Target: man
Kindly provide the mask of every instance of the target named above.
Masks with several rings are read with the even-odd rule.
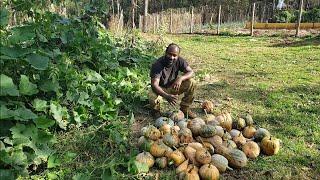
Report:
[[[178,95],[185,93],[181,101],[180,105],[180,109],[185,115],[192,119],[197,116],[190,110],[190,106],[194,99],[195,82],[192,78],[194,72],[185,60],[179,56],[180,50],[179,45],[171,43],[166,49],[165,55],[161,57],[152,65],[150,73],[152,90],[149,93],[149,102],[153,111],[153,115],[157,117],[160,116],[160,106],[161,98],[165,99],[172,105],[176,105],[178,100]],[[184,73],[179,77],[179,71]]]

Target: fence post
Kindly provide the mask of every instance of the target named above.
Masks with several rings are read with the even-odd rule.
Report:
[[[173,32],[173,18],[172,9],[170,9],[170,26],[169,31],[170,29],[170,34],[174,33]]]
[[[153,32],[155,35],[156,31],[156,17],[153,13],[152,17],[153,15]]]
[[[194,17],[193,11],[193,7],[191,7],[191,12],[190,25],[190,34],[194,33],[193,32],[193,15]]]
[[[144,3],[145,3],[144,8],[143,24],[143,32],[146,33],[147,31],[147,22],[148,8],[148,0],[145,0]]]
[[[160,27],[159,24],[159,15],[157,13],[156,18],[156,27],[158,31]]]
[[[221,5],[219,5],[218,18],[217,31],[217,35],[219,35],[220,31],[221,15]]]
[[[295,36],[298,37],[299,36],[299,32],[301,23],[302,12],[303,8],[303,0],[300,0],[299,11],[299,15],[296,26],[296,32]]]
[[[253,28],[255,16],[255,3],[253,3],[252,15],[251,24],[251,36],[253,36]]]

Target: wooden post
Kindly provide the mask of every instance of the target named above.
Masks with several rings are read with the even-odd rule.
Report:
[[[145,2],[144,9],[143,24],[143,32],[146,33],[147,31],[147,22],[148,8],[148,0],[143,1]]]
[[[191,7],[191,13],[190,26],[190,34],[194,33],[193,32],[193,20],[194,16],[193,11],[193,7]]]
[[[212,13],[210,19],[210,24],[212,24],[214,13]]]
[[[221,15],[221,5],[219,5],[218,17],[217,30],[217,35],[219,35],[220,31]]]
[[[298,37],[299,35],[300,28],[302,15],[303,5],[303,0],[300,0],[299,11],[299,16],[297,22],[296,28],[296,32],[295,36]]]
[[[173,32],[173,16],[172,9],[170,9],[170,25],[169,30],[171,35]]]
[[[153,15],[153,32],[155,35],[156,31],[156,17],[157,16]]]
[[[253,28],[255,16],[255,3],[253,3],[252,12],[251,26],[251,36],[253,36]]]
[[[135,6],[135,0],[131,0],[132,8],[132,29],[135,29],[135,8],[136,4]]]
[[[156,18],[156,25],[157,31],[160,27],[159,22],[159,15],[157,13]]]

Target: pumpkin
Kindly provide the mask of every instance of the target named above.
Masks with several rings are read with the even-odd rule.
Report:
[[[223,156],[219,154],[214,154],[213,156],[212,154],[211,160],[211,164],[212,164],[218,169],[220,173],[224,172],[228,169],[233,170],[229,167],[228,166],[228,160]]]
[[[171,132],[171,126],[168,124],[164,124],[159,128],[161,129],[159,129],[162,135],[166,134]]]
[[[189,159],[186,160],[182,163],[176,168],[176,174],[178,174],[182,172],[187,170],[189,161]]]
[[[180,110],[176,110],[178,111],[173,111],[170,116],[170,120],[171,119],[176,122],[177,122],[184,119],[185,117],[184,113]]]
[[[199,170],[199,174],[201,178],[201,179],[210,180],[218,180],[220,175],[219,172],[219,171],[214,165],[210,164],[204,164],[206,165],[201,166]]]
[[[187,127],[191,130],[193,135],[196,136],[198,136],[200,134],[201,126],[204,125],[205,125],[204,119],[203,121],[201,118],[195,118],[193,119],[189,121],[188,120],[188,124]]]
[[[201,165],[200,164],[196,159],[195,155],[197,150],[188,145],[184,150],[184,154],[187,159],[189,159],[191,163],[197,166]]]
[[[248,162],[246,155],[241,150],[235,149],[230,149],[221,145],[221,146],[216,147],[216,149],[215,149],[218,154],[220,154],[225,157],[228,161],[230,166],[236,168],[241,168],[247,165],[247,160]]]
[[[206,100],[202,103],[202,109],[207,113],[212,113],[214,108],[214,104],[210,101]]]
[[[229,133],[231,136],[233,138],[237,136],[239,136],[239,135],[241,132],[240,131],[236,129],[232,129]]]
[[[189,165],[187,171],[186,171],[181,175],[183,176],[179,176],[179,179],[183,178],[181,179],[185,180],[200,180],[200,178],[198,172],[198,168],[196,166],[192,165]],[[191,168],[189,167],[191,166]]]
[[[150,169],[153,165],[154,165],[155,161],[153,156],[148,152],[141,152],[143,153],[139,153],[136,157],[136,161],[140,162],[138,163],[143,163],[147,164]]]
[[[231,134],[230,136],[230,132],[229,134],[226,130],[224,134],[222,137],[223,140],[227,140],[232,139]]]
[[[173,152],[172,148],[171,148],[167,146],[166,145],[166,149],[164,155],[165,157],[169,158],[171,153]]]
[[[230,131],[232,128],[232,118],[230,121],[229,116],[228,114],[228,118],[226,115],[222,114],[218,116],[216,116],[215,120],[218,121],[220,126],[224,128],[228,131]]]
[[[240,133],[239,135],[234,137],[233,140],[236,144],[238,148],[241,148],[243,144],[244,145],[246,142],[245,136],[244,138],[243,135]]]
[[[168,163],[167,158],[165,157],[159,157],[161,158],[157,158],[155,161],[156,165],[160,168],[163,169],[167,167]]]
[[[202,142],[203,146],[210,154],[214,154],[214,149],[213,145],[207,142]]]
[[[215,135],[215,136],[208,138],[203,138],[199,136],[196,138],[198,142],[206,142],[210,143],[214,147],[218,145],[221,145],[222,143],[222,138],[219,136]]]
[[[161,136],[161,132],[155,127],[151,125],[150,125],[146,131],[144,135],[145,137],[149,139],[154,140],[154,141],[159,139]]]
[[[260,148],[258,144],[253,141],[249,141],[247,142],[242,146],[242,150],[246,155],[248,158],[253,159],[257,158],[259,156],[260,152]]]
[[[144,136],[148,129],[148,127],[146,126],[142,128],[141,127],[140,134],[142,136]]]
[[[180,131],[180,127],[176,125],[172,127],[172,130],[176,132],[179,132]]]
[[[207,164],[211,162],[211,156],[209,152],[204,148],[199,149],[197,150],[195,155],[197,162],[201,163],[202,164]]]
[[[244,119],[242,118],[238,118],[237,120],[233,122],[233,128],[235,129],[242,130],[246,125],[246,123]]]
[[[253,126],[254,121],[253,120],[252,116],[249,114],[247,114],[245,118],[246,125],[249,126]]]
[[[143,136],[141,136],[138,141],[138,145],[139,149],[145,151],[149,152],[152,144],[155,142],[153,141],[148,139]]]
[[[169,118],[165,117],[160,117],[156,119],[155,122],[155,127],[159,128],[163,126],[164,124],[168,124],[169,125],[172,127],[174,125],[174,121]]]
[[[191,148],[198,149],[203,148],[203,145],[201,143],[197,142],[191,142],[193,143],[189,143],[188,146],[193,147]]]
[[[179,144],[180,140],[176,132],[175,131],[171,131],[173,132],[166,134],[163,136],[163,140],[164,144],[165,144],[170,147],[177,147]]]
[[[257,129],[256,133],[255,131],[254,139],[256,142],[260,142],[264,137],[270,137],[271,135],[269,131],[263,128],[258,128],[260,129]]]
[[[221,126],[217,125],[216,127],[215,125],[216,131],[216,135],[220,136],[221,138],[223,136],[224,132],[224,130]]]
[[[178,134],[179,140],[180,138],[180,143],[189,143],[193,142],[193,138],[191,130],[187,128],[184,128],[180,130]]]
[[[264,137],[261,142],[261,146],[262,150],[265,154],[269,156],[272,155],[277,154],[280,148],[280,140],[276,138],[272,137]]]
[[[205,125],[207,124],[203,125],[202,125],[200,130],[199,133],[201,137],[205,137],[206,138],[214,136],[216,134],[216,130],[215,126],[209,125]]]
[[[216,126],[220,126],[220,122],[216,120],[216,118],[210,121],[207,121],[207,124],[210,125]]]
[[[188,122],[184,120],[182,120],[178,122],[177,125],[178,127],[179,125],[180,129],[187,128],[187,126]]]
[[[215,120],[215,116],[212,114],[206,114],[203,119],[204,119],[204,120],[207,124],[211,121],[214,121]]]
[[[225,140],[227,141],[223,141],[222,144],[223,145],[228,148],[233,148],[231,149],[237,148],[237,144],[232,140]]]
[[[168,146],[166,146],[162,141],[158,141],[154,143],[151,146],[150,151],[151,155],[153,155],[155,157],[162,157],[164,156]]]
[[[172,160],[173,160],[175,166],[177,167],[186,160],[185,156],[183,154],[180,150],[176,149],[178,150],[176,150],[171,153],[170,152],[169,159]]]
[[[252,138],[255,134],[256,133],[256,129],[252,126],[248,126],[244,128],[242,132],[244,137],[248,138]]]

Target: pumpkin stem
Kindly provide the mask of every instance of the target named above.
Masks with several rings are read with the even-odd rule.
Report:
[[[231,171],[234,170],[230,167],[228,166],[225,168]]]

